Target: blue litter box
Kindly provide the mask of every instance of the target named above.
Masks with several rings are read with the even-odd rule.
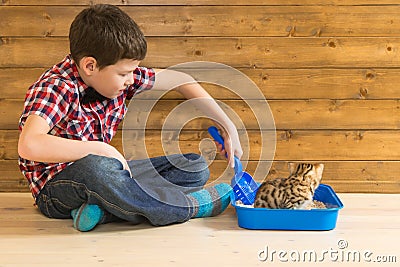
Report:
[[[231,205],[235,208],[238,220],[238,225],[243,228],[258,230],[330,230],[335,229],[339,210],[344,207],[342,203],[334,191],[330,186],[321,183],[314,193],[314,199],[322,202],[326,205],[326,209],[297,210],[285,209],[272,209],[245,207],[236,205],[237,198],[234,193],[231,196]]]

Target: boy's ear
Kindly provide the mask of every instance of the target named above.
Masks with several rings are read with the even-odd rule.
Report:
[[[80,62],[80,66],[81,68],[87,76],[91,76],[97,69],[97,62],[95,58],[93,57],[83,57]]]

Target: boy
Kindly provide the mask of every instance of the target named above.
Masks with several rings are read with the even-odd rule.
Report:
[[[186,221],[191,218],[213,216],[221,213],[228,206],[230,186],[225,183],[202,189],[210,175],[203,157],[195,154],[173,155],[142,160],[127,161],[116,149],[109,144],[126,112],[124,101],[143,91],[154,88],[158,90],[173,88],[187,98],[205,99],[202,109],[226,130],[225,150],[219,149],[222,154],[227,154],[232,168],[234,154],[240,158],[242,151],[237,132],[234,125],[205,90],[189,76],[179,72],[137,67],[146,54],[147,46],[144,36],[134,21],[117,7],[110,5],[94,5],[82,11],[71,24],[69,36],[70,42],[70,54],[64,60],[47,71],[29,88],[19,124],[21,133],[18,144],[19,164],[21,170],[28,180],[35,202],[42,213],[51,218],[72,218],[74,227],[81,231],[89,231],[99,224],[121,219],[137,223],[146,217],[152,225],[164,225]]]

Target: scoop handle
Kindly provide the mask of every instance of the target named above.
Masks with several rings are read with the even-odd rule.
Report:
[[[214,140],[218,142],[220,144],[221,144],[223,149],[225,148],[224,145],[224,140],[221,135],[220,136],[218,129],[214,126],[212,126],[208,128],[208,131],[211,136],[212,136]]]

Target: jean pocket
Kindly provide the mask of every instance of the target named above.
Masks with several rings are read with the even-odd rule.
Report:
[[[47,203],[48,201],[48,197],[42,191],[38,197],[37,196],[36,204],[39,209],[41,213],[47,217],[52,218],[49,212]]]
[[[45,215],[46,217],[51,218],[62,219],[66,219],[71,217],[70,212],[72,210],[61,203],[56,199],[51,198],[45,194],[41,193],[38,198],[36,203],[41,213]]]

